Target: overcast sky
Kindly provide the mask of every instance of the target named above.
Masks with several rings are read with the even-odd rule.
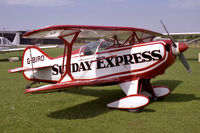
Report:
[[[200,32],[200,0],[0,0],[0,10],[1,14],[0,25],[0,30],[4,29],[9,30],[30,30],[40,28],[49,25],[71,24],[86,25],[96,25],[119,26],[128,26],[148,29],[151,30],[163,33],[164,31],[160,22],[161,18],[170,32]]]

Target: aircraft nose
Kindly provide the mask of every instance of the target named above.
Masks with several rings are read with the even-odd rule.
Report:
[[[179,43],[178,47],[179,49],[180,54],[181,53],[188,49],[188,45],[183,43]]]

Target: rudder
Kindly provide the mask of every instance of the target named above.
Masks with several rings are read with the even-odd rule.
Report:
[[[17,32],[14,39],[12,43],[15,45],[20,45],[20,34],[21,33]]]
[[[23,54],[22,67],[23,68],[27,69],[23,71],[23,73],[24,77],[28,80],[39,81],[47,81],[49,82],[53,80],[52,73],[52,67],[54,62],[52,58],[47,54],[39,48],[35,46],[31,46],[26,48]]]

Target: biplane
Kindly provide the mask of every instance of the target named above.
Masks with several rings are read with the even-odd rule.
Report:
[[[147,105],[151,99],[157,99],[165,97],[170,93],[170,88],[163,86],[152,86],[150,82],[151,79],[159,75],[163,74],[168,67],[173,64],[177,56],[178,56],[188,71],[191,72],[190,68],[182,53],[188,48],[187,44],[179,43],[175,43],[172,39],[158,40],[154,40],[155,37],[163,35],[162,34],[148,30],[139,28],[127,27],[105,26],[68,25],[58,25],[47,27],[29,32],[24,35],[24,37],[31,38],[59,38],[64,41],[65,45],[63,55],[53,58],[36,46],[32,46],[25,49],[23,55],[22,65],[21,67],[9,70],[10,73],[23,72],[23,75],[27,80],[35,82],[41,82],[54,83],[34,88],[30,88],[32,84],[26,87],[25,93],[39,93],[60,91],[70,87],[79,86],[86,86],[109,85],[118,84],[126,95],[125,97],[113,102],[107,104],[107,107],[120,109],[135,110],[141,109]],[[90,42],[76,50],[72,49],[77,38],[85,39],[84,38],[96,39],[96,41]]]

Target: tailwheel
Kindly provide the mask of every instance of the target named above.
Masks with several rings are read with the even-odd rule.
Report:
[[[30,89],[32,85],[39,83],[41,82],[34,81],[33,82],[27,85],[26,85],[25,89]]]

